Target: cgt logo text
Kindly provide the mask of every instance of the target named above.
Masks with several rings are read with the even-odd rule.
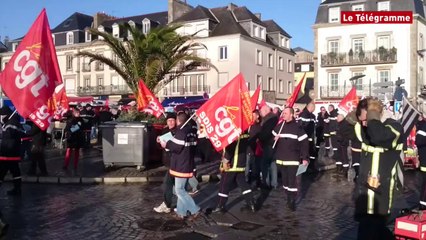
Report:
[[[221,148],[222,144],[221,139],[227,136],[227,140],[228,144],[232,143],[241,133],[241,129],[235,126],[228,111],[226,107],[220,107],[216,109],[214,116],[215,118],[213,121],[209,119],[207,115],[204,111],[200,113],[199,117],[201,122],[205,127],[206,131],[210,138],[213,144],[217,148]]]

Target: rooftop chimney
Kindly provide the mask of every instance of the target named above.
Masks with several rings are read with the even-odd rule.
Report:
[[[228,10],[231,11],[232,11],[236,8],[238,8],[238,6],[236,4],[230,3],[228,5]]]
[[[186,0],[168,0],[168,23],[170,23],[177,19],[186,13],[193,9],[193,8],[191,5],[187,4]]]
[[[116,18],[112,16],[104,13],[105,12],[97,12],[93,18],[93,25],[92,27],[96,29],[97,28],[105,21],[114,19]]]
[[[256,13],[254,14],[260,21],[261,19],[261,13]]]

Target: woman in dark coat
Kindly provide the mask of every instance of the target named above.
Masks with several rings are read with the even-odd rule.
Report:
[[[84,133],[82,128],[83,120],[80,116],[80,111],[77,109],[73,109],[72,118],[68,119],[65,130],[65,135],[67,143],[67,147],[66,151],[65,160],[63,168],[65,170],[67,170],[72,152],[74,152],[74,169],[76,172],[78,165],[79,155],[79,151],[82,146],[83,148],[84,140]]]

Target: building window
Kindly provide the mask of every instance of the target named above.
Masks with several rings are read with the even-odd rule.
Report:
[[[364,11],[364,5],[363,4],[359,4],[357,5],[353,5],[352,7],[352,11]]]
[[[274,91],[274,83],[273,78],[269,77],[268,80],[268,90],[270,91]]]
[[[288,81],[287,84],[287,94],[292,94],[293,90],[293,81]]]
[[[257,38],[258,34],[258,26],[257,25],[253,25],[253,36],[256,36]]]
[[[338,91],[338,82],[339,74],[337,73],[329,73],[329,81],[330,91]]]
[[[148,19],[144,19],[143,22],[143,32],[144,34],[148,34],[150,30],[150,20]]]
[[[104,80],[103,76],[98,76],[97,79],[97,86],[104,86]]]
[[[86,87],[90,87],[91,85],[91,81],[90,76],[85,76],[84,79],[84,86]]]
[[[262,52],[261,50],[257,50],[256,59],[257,66],[258,65],[262,65],[263,61],[262,62],[263,56]]]
[[[357,90],[363,90],[363,78],[358,78],[355,83],[356,89]],[[353,76],[356,76],[363,75],[363,72],[353,72]]]
[[[390,49],[390,36],[378,36],[377,39],[377,48],[380,49],[378,48],[382,47],[386,49]]]
[[[204,75],[197,75],[197,90],[198,92],[202,92],[205,91],[205,86]]]
[[[293,72],[293,65],[292,60],[288,60],[287,69],[289,71],[286,71],[290,73]]]
[[[172,91],[173,93],[177,93],[178,91],[178,79],[174,79],[171,83],[172,87]]]
[[[119,26],[116,22],[114,25],[113,23],[112,29],[112,33],[115,38],[119,38],[120,36],[120,31]]]
[[[286,38],[285,37],[281,37],[281,47],[286,47]]]
[[[219,49],[220,53],[219,54],[219,60],[227,60],[228,58],[227,46],[220,46]]]
[[[424,50],[424,41],[423,34],[420,33],[419,36],[419,50]]]
[[[278,87],[279,93],[284,93],[284,91],[283,80],[281,79],[279,79],[278,83]]]
[[[365,49],[364,46],[364,39],[362,38],[355,38],[357,39],[352,39],[353,45],[353,52],[357,54],[358,54]]]
[[[12,51],[15,52],[18,47],[19,43],[13,43],[12,46]]]
[[[67,45],[74,44],[74,36],[73,32],[67,32],[66,37],[67,40],[66,41]]]
[[[340,7],[332,7],[334,8],[329,8],[329,22],[331,23],[340,22]]]
[[[273,68],[274,66],[274,61],[273,54],[268,54],[268,64],[269,68]]]
[[[260,36],[259,37],[263,39],[265,39],[266,38],[265,33],[265,29],[262,27],[258,28],[260,29]]]
[[[71,55],[66,55],[66,69],[67,71],[71,71],[73,68],[73,56]]]
[[[386,82],[390,81],[390,70],[382,70],[378,72],[379,83],[380,82]]]
[[[260,83],[261,85],[262,80],[262,76],[261,75],[257,75],[256,78],[256,84],[258,87]]]
[[[191,76],[184,76],[184,92],[190,92],[191,88]]]
[[[90,61],[89,58],[85,58],[84,56],[83,60],[83,64],[82,62],[83,66],[83,70],[84,72],[91,71]]]
[[[378,11],[390,11],[390,1],[380,1],[382,2],[377,2],[377,7]]]
[[[85,42],[91,42],[92,38],[92,36],[90,32],[86,31],[85,34]]]
[[[279,70],[283,71],[284,69],[284,59],[281,57],[279,57]]]
[[[328,44],[328,52],[331,53],[338,53],[339,51],[339,41],[337,40],[330,40]]]

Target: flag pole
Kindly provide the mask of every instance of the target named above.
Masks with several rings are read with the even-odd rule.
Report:
[[[282,125],[281,123],[280,131],[279,129],[278,135],[280,135],[282,130],[285,123],[285,121],[283,121]],[[279,139],[275,140],[273,145],[272,148],[274,149],[278,140]]]
[[[183,125],[182,125],[180,129],[183,129],[189,122],[196,114],[196,112],[194,112]]]
[[[17,110],[15,109],[11,115],[9,116],[8,120],[9,120],[16,114]]]

